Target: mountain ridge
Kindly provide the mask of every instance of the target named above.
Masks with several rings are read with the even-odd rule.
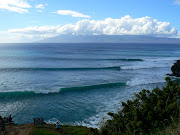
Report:
[[[36,42],[39,43],[178,43],[178,44],[180,43],[180,39],[179,38],[175,38],[159,37],[152,36],[140,35],[81,35],[63,34],[65,35],[60,35],[50,38],[49,38],[42,40]]]

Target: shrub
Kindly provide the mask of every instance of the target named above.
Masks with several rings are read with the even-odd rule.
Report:
[[[139,134],[147,134],[151,131],[157,128],[167,127],[170,123],[171,125],[172,120],[176,120],[179,116],[180,111],[179,107],[180,91],[180,84],[179,86],[177,82],[172,82],[170,78],[166,76],[165,80],[167,81],[167,85],[161,89],[157,88],[155,88],[151,91],[143,89],[142,91],[137,94],[135,94],[135,99],[133,100],[129,100],[125,103],[126,102],[122,102],[122,105],[123,109],[117,113],[116,114],[112,113],[108,113],[112,118],[112,120],[108,120],[105,124],[101,129],[101,134],[106,135],[113,135],[130,134],[130,135],[134,134],[138,135]]]

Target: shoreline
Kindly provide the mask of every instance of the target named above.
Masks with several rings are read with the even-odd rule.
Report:
[[[6,125],[6,129],[3,133],[3,131],[0,131],[0,135],[32,135],[46,134],[51,135],[74,135],[74,133],[80,134],[83,135],[80,133],[89,134],[94,134],[96,131],[98,134],[98,129],[90,128],[82,126],[76,126],[64,125],[60,125],[60,129],[57,130],[55,124],[45,124],[42,126],[34,126],[34,124],[33,123],[30,123],[26,124],[20,124],[22,125],[14,124]]]

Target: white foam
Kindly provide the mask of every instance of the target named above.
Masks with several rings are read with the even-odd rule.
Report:
[[[48,121],[44,121],[48,124],[56,124],[58,121],[62,126],[62,122],[61,124],[60,122],[58,119],[54,118],[51,118],[53,119],[49,119]]]
[[[129,65],[121,66],[121,69],[131,70],[142,69],[157,68],[161,68],[170,67],[174,64],[172,63],[175,63],[175,60],[180,59],[176,57],[170,57],[168,58],[148,58],[144,59],[144,61],[133,63],[132,63]]]
[[[66,125],[79,126],[83,126],[87,127],[98,128],[98,129],[109,119],[111,119],[111,117],[107,115],[107,112],[102,113],[96,114],[96,115],[82,121],[65,123],[59,122],[61,121],[56,118],[52,118],[46,121],[44,121],[48,124],[56,124],[58,122],[62,125]]]
[[[165,80],[166,74],[170,72],[170,68],[166,68],[162,70],[156,69],[158,70],[148,70],[150,71],[142,70],[137,70],[135,74],[130,80],[126,82],[126,85],[130,86],[134,86],[148,84],[154,84],[166,82]]]
[[[39,93],[46,94],[55,93],[59,93],[60,92],[60,88],[59,90],[39,90],[33,91],[37,94],[41,94]]]
[[[74,126],[75,125],[80,125],[88,127],[97,128],[98,129],[103,126],[108,119],[111,119],[111,117],[107,115],[107,112],[102,112],[98,114],[82,121],[80,122],[75,122]]]
[[[140,85],[149,84],[162,83],[167,81],[164,80],[159,80],[159,81],[151,79],[148,80],[144,79],[134,78],[130,81],[127,81],[126,85],[131,86],[135,86]]]
[[[31,89],[27,90],[29,89],[25,90],[20,90],[22,89],[18,90],[4,90],[2,91],[1,89],[0,93],[8,93],[13,92],[11,93],[16,92],[33,92],[37,94],[47,94],[54,93],[58,93],[61,91],[59,90],[40,90],[42,89],[38,90]]]
[[[143,60],[151,61],[155,61],[159,62],[164,61],[175,61],[179,59],[179,57],[163,57],[159,58],[147,58]]]
[[[147,62],[146,65],[138,65],[126,66],[122,66],[121,69],[131,70],[142,69],[156,68],[162,68],[167,67],[167,66],[168,65],[152,65],[151,63],[151,66],[147,65]],[[172,66],[168,66],[169,67],[170,67]]]

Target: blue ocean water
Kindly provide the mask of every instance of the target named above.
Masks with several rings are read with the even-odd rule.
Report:
[[[180,58],[180,45],[176,44],[38,44],[35,43],[31,44],[0,44],[0,115],[5,116],[12,115],[15,122],[20,124],[33,122],[33,117],[43,117],[48,123],[52,123],[58,120],[64,124],[79,124],[92,127],[99,127],[103,121],[103,120],[108,118],[107,113],[111,111],[115,112],[121,108],[121,102],[134,97],[134,93],[140,91],[142,88],[151,89],[155,87],[161,87],[166,84],[164,79],[167,73],[171,73],[170,69],[174,62]]]

